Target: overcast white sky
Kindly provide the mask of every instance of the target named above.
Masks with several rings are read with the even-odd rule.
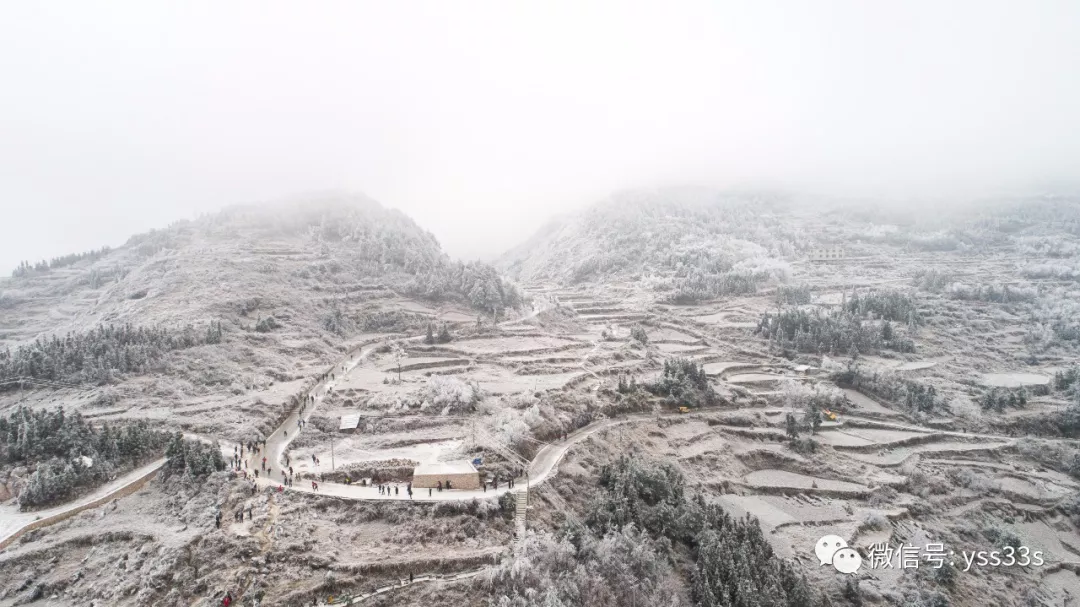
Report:
[[[491,256],[519,242],[554,213],[592,201],[615,189],[664,183],[777,186],[818,191],[935,193],[1078,183],[1080,156],[1080,1],[932,1],[558,2],[152,2],[132,2],[3,2],[0,15],[0,272],[19,262],[123,242],[128,235],[235,203],[270,199],[310,190],[355,189],[412,215],[458,257]]]

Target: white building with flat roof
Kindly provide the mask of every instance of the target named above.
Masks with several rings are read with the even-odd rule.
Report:
[[[444,489],[448,487],[455,489],[480,489],[479,473],[469,460],[455,460],[453,461],[422,463],[414,469],[412,484],[414,489],[423,488],[433,488],[438,487],[440,482]]]

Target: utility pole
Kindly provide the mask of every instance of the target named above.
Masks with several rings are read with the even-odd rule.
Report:
[[[334,450],[333,435],[332,433],[330,438],[331,442],[331,446],[332,464],[332,472],[333,472],[335,468],[334,457]]]

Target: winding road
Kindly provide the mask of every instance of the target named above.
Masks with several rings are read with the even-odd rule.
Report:
[[[621,424],[656,421],[657,415],[633,415],[619,418],[598,420],[569,434],[565,440],[545,444],[528,464],[525,476],[515,480],[516,489],[510,490],[506,484],[491,490],[453,490],[430,493],[418,489],[411,498],[404,492],[396,495],[380,494],[377,488],[320,481],[318,494],[353,500],[376,501],[411,501],[427,502],[456,501],[496,497],[509,491],[520,492],[552,478],[558,471],[558,465],[570,448],[596,433]],[[311,388],[304,409],[294,409],[266,439],[265,448],[257,453],[247,452],[248,466],[256,471],[264,454],[276,473],[269,479],[264,476],[256,481],[260,486],[275,488],[279,487],[284,457],[289,446],[302,430],[298,423],[302,419],[306,423],[342,379],[367,360],[383,344],[369,343],[353,350],[333,367],[333,377],[321,381]],[[164,464],[166,460],[162,459],[145,465],[71,503],[46,510],[28,513],[0,510],[0,549],[9,545],[21,535],[32,529],[63,520],[83,510],[107,503],[136,489]],[[983,440],[989,439],[1010,440],[1016,437],[937,430],[896,422],[890,422],[846,416],[850,420],[882,428],[922,432]],[[480,569],[450,576],[419,575],[413,583],[460,580],[473,577],[491,568]],[[411,585],[401,582],[352,599],[350,604]],[[310,494],[316,493],[305,478],[286,490]],[[518,323],[538,315],[544,308],[537,306],[527,316],[501,323]],[[413,336],[400,341],[419,341],[424,336]],[[581,367],[592,373],[585,366],[588,355],[581,362]],[[679,413],[660,417],[686,417]],[[753,409],[766,412],[771,409]]]
[[[69,503],[37,511],[21,512],[15,500],[0,508],[0,550],[4,549],[28,531],[62,521],[84,510],[99,506],[126,495],[143,484],[166,463],[166,459],[161,458],[128,472]],[[297,435],[285,436],[289,429],[296,429],[299,412],[294,410],[267,439],[265,452],[273,455],[267,458],[280,468],[285,449]],[[351,499],[408,499],[408,496],[380,496],[376,488],[320,482],[320,493]],[[557,448],[544,447],[529,468],[529,475],[541,483],[553,472],[555,465],[568,448],[569,444]],[[431,497],[415,492],[416,501],[452,501],[499,495],[507,490],[504,486],[497,491],[445,491]],[[336,376],[338,367],[346,374],[360,364],[377,348],[378,344],[370,344],[349,352],[347,357],[334,366]],[[305,408],[303,418],[306,422],[318,405],[337,383],[336,379],[317,383],[309,393],[316,395],[316,400]],[[521,322],[535,317],[546,308],[541,305],[534,305],[530,313],[520,318],[504,321],[500,325]],[[312,493],[311,487],[299,483],[290,490]],[[260,478],[259,484],[276,487],[279,483]],[[259,460],[252,456],[248,463],[254,470],[258,467]],[[403,340],[419,340],[424,336],[415,336]],[[203,441],[204,437],[189,436]]]
[[[297,423],[300,418],[306,422],[341,379],[335,370],[335,377],[321,382],[312,388],[308,394],[315,396],[314,402],[309,402],[302,413],[295,409],[267,439],[263,452],[249,453],[248,466],[252,469],[258,469],[264,453],[276,472],[269,480],[262,475],[257,481],[260,486],[278,487],[284,463],[284,455],[288,446],[302,430]],[[505,484],[494,490],[454,490],[428,493],[421,490],[415,491],[411,498],[405,493],[390,495],[380,493],[377,487],[319,481],[317,494],[356,500],[387,501],[459,501],[498,496],[511,490]],[[641,416],[597,421],[567,435],[566,440],[544,444],[529,464],[525,475],[515,480],[515,488],[542,483],[557,472],[557,465],[569,448],[600,430],[620,424],[655,419],[655,416]],[[353,354],[334,368],[346,375],[368,358],[379,346],[372,344],[363,347],[358,354]],[[287,490],[315,494],[309,479],[298,481]]]

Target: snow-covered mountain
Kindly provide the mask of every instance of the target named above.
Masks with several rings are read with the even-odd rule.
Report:
[[[807,259],[813,248],[823,245],[841,245],[849,256],[875,256],[887,260],[892,253],[918,251],[929,253],[999,249],[1007,245],[1017,252],[1040,251],[1052,235],[1056,254],[1065,255],[1076,234],[1076,197],[1031,196],[972,200],[891,202],[886,204],[854,199],[833,199],[765,193],[736,193],[689,187],[626,191],[612,195],[581,212],[552,221],[524,243],[503,254],[496,263],[507,274],[523,282],[549,282],[563,285],[631,279],[664,294],[660,298],[683,303],[727,295],[751,293],[763,282],[787,280],[793,262]]]
[[[232,394],[273,401],[283,399],[281,392],[337,359],[345,348],[372,336],[422,331],[426,324],[450,317],[459,321],[519,306],[522,295],[488,264],[452,262],[432,235],[403,214],[364,197],[340,195],[298,199],[280,203],[236,207],[133,237],[121,247],[19,266],[13,277],[0,279],[0,410],[34,392],[15,389],[26,378],[35,386],[66,386],[68,402],[127,403],[133,416],[170,415],[173,406]],[[187,416],[190,427],[215,427],[220,418]]]
[[[0,280],[0,297],[4,311],[0,325],[0,344],[12,345],[42,336],[90,329],[101,323],[167,324],[171,325],[272,315],[293,318],[297,325],[319,328],[316,300],[340,298],[379,286],[437,301],[452,300],[474,308],[514,307],[519,295],[487,265],[453,263],[441,249],[435,237],[405,215],[360,195],[335,195],[270,204],[233,207],[218,213],[135,236],[118,249],[21,266],[12,278]]]
[[[497,265],[511,275],[525,282],[548,281],[565,284],[602,280],[614,277],[660,280],[672,278],[688,280],[697,277],[747,275],[784,275],[787,261],[805,241],[795,227],[783,217],[787,204],[782,197],[758,194],[725,194],[701,188],[669,188],[631,191],[615,194],[579,213],[548,224],[525,243],[507,252],[498,260]]]

